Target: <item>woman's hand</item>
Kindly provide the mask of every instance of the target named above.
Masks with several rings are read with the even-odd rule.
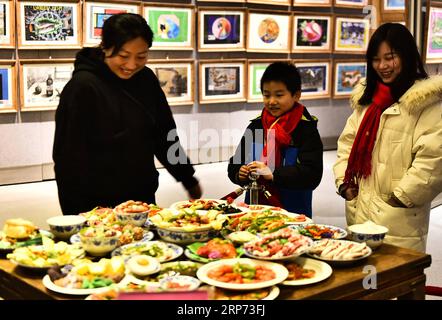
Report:
[[[202,195],[202,190],[199,183],[196,184],[196,185],[187,190],[188,194],[188,195],[191,200],[200,199]]]
[[[249,178],[248,178],[250,171],[247,165],[244,165],[240,167],[240,169],[238,173],[238,179],[242,182],[248,182]]]
[[[358,188],[354,188],[350,187],[344,191],[344,198],[348,201],[350,201],[357,197],[358,193]]]
[[[250,171],[250,172],[254,172],[258,174],[264,178],[266,180],[273,180],[273,174],[271,170],[265,163],[257,161],[253,161],[247,165]]]

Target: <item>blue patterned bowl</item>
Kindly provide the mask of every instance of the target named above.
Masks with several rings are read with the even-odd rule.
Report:
[[[90,255],[95,256],[103,256],[109,253],[119,246],[119,238],[121,235],[121,231],[115,231],[115,234],[111,236],[86,236],[80,232],[79,234],[81,243],[85,251],[87,251]]]
[[[180,244],[188,244],[196,242],[203,242],[215,237],[219,236],[219,231],[212,228],[208,229],[194,231],[174,230],[169,229],[165,228],[161,228],[157,226],[157,231],[159,236],[165,241]]]
[[[85,225],[86,219],[85,217],[77,215],[68,215],[64,216],[57,216],[49,218],[46,222],[49,226],[50,230],[58,239],[63,240],[68,240],[74,234],[79,232],[83,227]]]
[[[369,221],[362,224],[358,224],[352,225],[348,227],[349,233],[349,239],[353,241],[360,242],[365,242],[370,248],[374,249],[381,245],[385,237],[389,230],[389,229],[384,226],[374,224],[374,223]]]
[[[120,211],[114,210],[115,213],[118,220],[119,221],[124,224],[131,224],[133,225],[143,227],[148,217],[148,215],[149,211],[133,213],[124,213]]]

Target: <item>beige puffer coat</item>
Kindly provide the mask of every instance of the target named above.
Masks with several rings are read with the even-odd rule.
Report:
[[[358,197],[346,203],[346,217],[348,225],[358,224],[370,220],[377,224],[387,226],[389,230],[384,242],[425,252],[429,223],[430,203],[442,190],[442,76],[435,76],[417,82],[394,104],[384,111],[381,117],[375,145],[372,154],[372,172],[369,177],[360,181]],[[357,103],[362,94],[365,86],[359,83],[353,91],[351,99],[353,111],[338,141],[337,161],[333,167],[337,189],[342,184],[353,141],[367,108]],[[409,208],[395,208],[386,203],[392,193]]]

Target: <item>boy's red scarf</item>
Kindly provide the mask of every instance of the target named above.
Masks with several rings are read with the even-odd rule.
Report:
[[[394,101],[391,95],[390,88],[382,83],[378,83],[374,94],[372,103],[368,108],[360,125],[351,150],[345,175],[344,182],[350,186],[357,186],[359,179],[368,177],[371,173],[371,169],[372,153],[376,139],[378,128],[379,128],[380,118],[384,110],[391,106]]]
[[[272,169],[279,167],[282,163],[282,149],[288,146],[292,138],[291,135],[297,126],[301,119],[304,111],[304,106],[296,102],[293,108],[278,118],[271,115],[265,108],[262,113],[262,125],[263,123],[265,141],[260,161],[262,161]],[[268,201],[261,193],[259,196],[259,204],[266,204],[275,205],[275,202],[279,204],[281,203],[280,195],[277,189],[267,181],[260,176],[259,183],[264,185],[268,191],[272,194],[273,201]]]

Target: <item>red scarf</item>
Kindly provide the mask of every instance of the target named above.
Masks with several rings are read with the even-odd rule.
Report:
[[[378,83],[374,94],[372,103],[368,108],[360,125],[351,150],[345,175],[344,182],[353,187],[357,186],[359,178],[367,178],[371,173],[371,167],[372,153],[376,139],[378,128],[379,128],[380,118],[384,110],[391,106],[394,101],[391,95],[389,86],[379,83]]]
[[[304,111],[304,106],[296,102],[292,109],[279,117],[278,118],[271,115],[265,108],[262,113],[262,122],[264,130],[265,141],[260,161],[264,162],[268,166],[272,169],[279,167],[282,163],[282,149],[286,147],[290,144],[292,138],[291,135],[297,126],[301,119]],[[259,204],[267,204],[275,206],[281,206],[281,199],[278,190],[270,183],[261,177],[257,180],[271,193],[271,197],[269,200],[260,193],[259,196]]]

